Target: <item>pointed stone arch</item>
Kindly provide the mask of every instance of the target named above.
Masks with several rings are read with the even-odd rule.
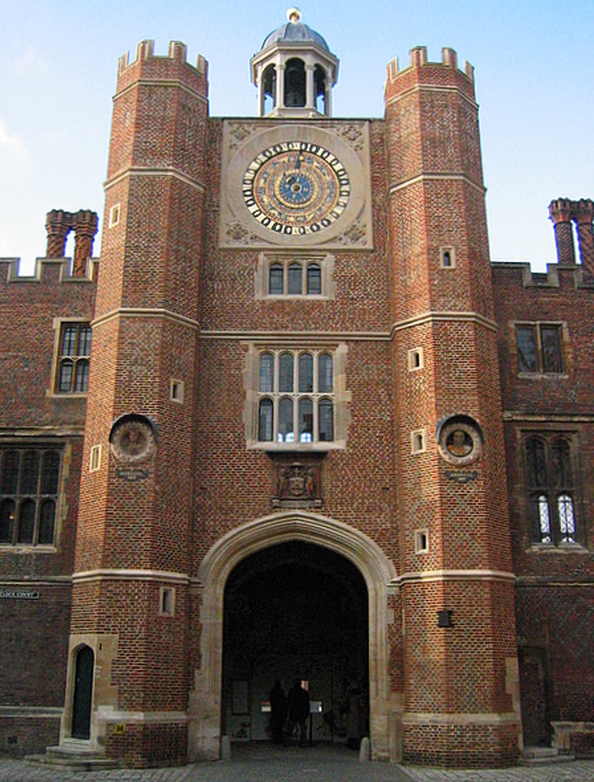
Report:
[[[202,594],[201,623],[201,669],[196,671],[194,689],[189,698],[189,760],[220,757],[220,741],[223,616],[225,588],[229,576],[238,563],[250,555],[269,547],[288,542],[298,541],[326,548],[347,559],[359,570],[367,586],[369,617],[369,656],[370,730],[374,757],[386,759],[388,755],[388,703],[389,699],[387,626],[388,622],[387,596],[396,577],[394,565],[372,539],[354,527],[321,515],[304,511],[289,511],[258,519],[228,532],[206,554],[199,569],[198,584]]]

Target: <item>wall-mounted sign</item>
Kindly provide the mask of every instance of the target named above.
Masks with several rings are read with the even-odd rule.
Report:
[[[134,482],[148,478],[148,470],[142,469],[126,468],[122,468],[116,467],[116,477],[121,478],[129,482]]]
[[[17,599],[37,600],[41,596],[37,590],[13,588],[15,589],[4,589],[0,590],[0,598]]]

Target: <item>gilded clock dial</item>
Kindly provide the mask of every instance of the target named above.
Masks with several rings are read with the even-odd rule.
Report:
[[[273,232],[296,236],[314,234],[327,229],[343,214],[349,202],[351,187],[347,171],[335,155],[320,145],[302,141],[281,142],[264,150],[249,164],[243,178],[242,187],[244,201],[252,216],[263,226]]]

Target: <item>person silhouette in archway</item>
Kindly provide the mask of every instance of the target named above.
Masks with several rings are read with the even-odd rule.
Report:
[[[299,725],[299,746],[303,747],[307,746],[307,722],[310,712],[309,694],[302,685],[301,680],[297,679],[294,685],[290,690],[288,695],[289,719],[292,733],[295,724]]]
[[[281,744],[285,741],[283,733],[288,709],[287,698],[279,680],[277,680],[269,694],[269,698],[271,710],[270,723],[270,729],[273,742],[277,744]]]

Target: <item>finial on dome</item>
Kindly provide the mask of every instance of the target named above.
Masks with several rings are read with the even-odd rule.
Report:
[[[291,23],[296,24],[300,21],[302,15],[300,10],[295,7],[290,7],[287,12],[287,18]]]

